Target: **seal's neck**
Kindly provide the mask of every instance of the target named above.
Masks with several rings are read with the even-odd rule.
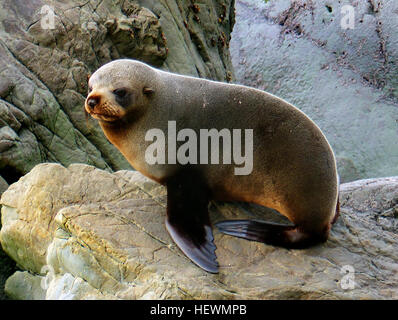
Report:
[[[126,133],[128,129],[123,121],[120,120],[111,122],[104,121],[100,120],[99,123],[104,133],[108,140],[120,150],[122,147],[123,143],[122,143],[126,137]]]
[[[99,123],[104,133],[108,140],[122,152],[129,161],[131,156],[127,156],[132,152],[131,148],[133,144],[131,142],[132,138],[134,140],[138,132],[137,128],[140,127],[140,123],[144,115],[144,112],[131,112],[131,111],[119,120],[113,121],[112,122],[99,120]]]

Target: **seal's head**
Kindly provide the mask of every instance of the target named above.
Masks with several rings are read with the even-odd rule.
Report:
[[[144,97],[154,93],[150,85],[151,81],[147,73],[152,74],[156,72],[154,69],[143,63],[134,60],[120,59],[109,63],[98,69],[89,79],[88,85],[89,93],[85,102],[85,112],[89,114],[95,119],[107,122],[113,122],[121,119],[130,113],[145,105]]]

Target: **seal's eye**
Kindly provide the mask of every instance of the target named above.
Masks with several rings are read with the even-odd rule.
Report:
[[[121,98],[124,98],[125,97],[127,93],[126,89],[122,88],[118,89],[113,90],[113,95],[114,93],[117,97]]]
[[[125,88],[118,88],[112,91],[115,97],[115,101],[121,106],[125,108],[126,108],[132,103],[133,93],[129,90]]]

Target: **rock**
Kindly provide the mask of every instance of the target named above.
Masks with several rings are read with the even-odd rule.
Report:
[[[375,1],[345,1],[331,0],[325,1],[289,0],[271,1],[256,0],[236,0],[236,21],[230,46],[233,65],[235,69],[237,82],[265,90],[283,98],[297,106],[311,117],[324,132],[336,153],[341,181],[346,182],[362,178],[389,176],[393,176],[398,174],[398,89],[398,41],[396,13],[398,9],[398,2],[385,0]],[[354,9],[354,29],[343,29],[341,25],[347,18],[347,13],[342,11],[344,5],[352,5]]]
[[[0,247],[0,300],[4,300],[8,299],[4,291],[4,285],[8,277],[10,277],[17,270],[15,262],[1,249],[1,244]],[[7,183],[4,179],[0,177],[0,194],[1,194],[8,188],[8,184]],[[0,220],[0,230],[1,228],[1,218]]]
[[[2,194],[9,186],[5,179],[1,177],[0,178],[0,194]]]
[[[7,282],[6,289],[11,298],[32,299],[45,294],[46,299],[277,299],[398,299],[398,254],[395,249],[398,242],[398,177],[363,180],[341,185],[341,215],[326,243],[304,250],[288,250],[224,235],[213,229],[220,268],[220,274],[207,274],[188,260],[173,243],[164,226],[166,193],[165,188],[133,171],[121,171],[110,173],[84,164],[73,164],[67,168],[57,164],[41,164],[10,187],[1,198],[3,226],[0,233],[0,240],[4,249],[25,272],[15,274]],[[223,219],[256,218],[277,221],[286,221],[272,210],[249,204],[213,202],[210,207],[212,223]]]
[[[107,140],[95,122],[86,122],[83,107],[87,89],[87,76],[105,63],[118,58],[134,58],[174,72],[225,81],[232,79],[233,75],[228,46],[234,19],[233,0],[206,0],[194,5],[176,0],[168,1],[148,0],[144,1],[70,0],[59,2],[47,0],[24,1],[4,0],[0,14],[0,103],[0,174],[9,185],[41,162],[57,162],[67,166],[73,163],[86,163],[109,171],[131,168],[127,161]],[[223,14],[223,18],[219,22],[218,17]]]
[[[16,271],[7,281],[5,287],[5,291],[9,293],[9,297],[12,299],[29,300],[41,300],[45,299],[46,295],[46,291],[41,288],[40,284],[43,280],[43,277],[35,276],[28,272]]]
[[[4,285],[6,281],[12,274],[16,272],[17,268],[16,267],[16,263],[2,250],[0,245],[0,300],[5,300],[8,298],[5,292],[5,288]],[[1,224],[0,227],[1,229]]]
[[[91,287],[87,282],[80,278],[75,277],[68,273],[53,278],[50,276],[34,276],[28,272],[22,272],[18,271],[8,279],[5,286],[5,290],[10,294],[10,298],[24,300],[42,300],[46,298],[49,300],[64,300],[77,299],[82,300],[105,299],[109,300],[115,298],[112,296],[106,295]]]
[[[164,69],[172,71],[177,71],[183,74],[197,76],[222,81],[229,81],[234,79],[234,75],[229,50],[230,35],[235,21],[234,0],[206,0],[198,2],[190,1],[152,1],[147,0],[141,1],[143,6],[148,8],[158,16],[167,40],[167,45],[169,49],[168,56],[164,64]]]

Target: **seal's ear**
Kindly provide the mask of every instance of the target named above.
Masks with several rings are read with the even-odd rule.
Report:
[[[143,93],[147,95],[149,95],[153,93],[154,93],[154,89],[153,89],[149,87],[144,87],[143,89]]]

